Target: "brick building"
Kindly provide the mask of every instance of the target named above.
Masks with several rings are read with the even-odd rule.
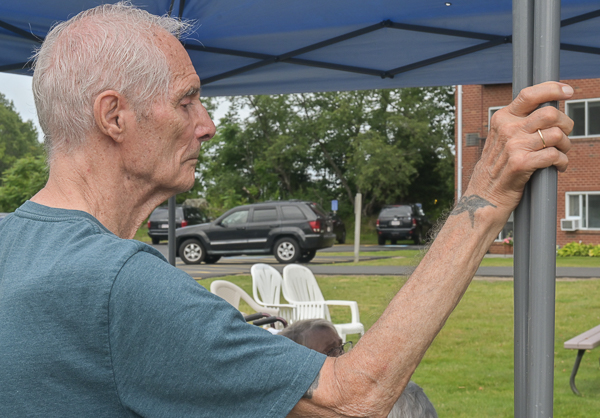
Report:
[[[568,114],[575,122],[575,127],[570,136],[573,146],[568,154],[570,163],[566,173],[558,173],[557,218],[557,244],[562,246],[570,242],[582,242],[588,244],[600,244],[600,79],[565,80],[576,92],[571,100],[560,103],[560,109]],[[480,158],[488,131],[491,115],[497,110],[510,103],[512,96],[512,88],[509,83],[499,85],[474,85],[462,86],[462,192],[466,189],[475,165]],[[512,216],[496,243],[490,248],[490,252],[499,253],[507,250],[500,240],[512,233]],[[456,164],[456,179],[458,179],[458,164]]]

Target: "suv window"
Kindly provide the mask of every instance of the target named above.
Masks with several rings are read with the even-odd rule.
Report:
[[[300,209],[296,206],[281,206],[281,208],[283,215],[283,219],[288,220],[305,220],[306,218],[305,216]]]
[[[234,225],[243,224],[247,222],[248,214],[248,210],[244,210],[242,211],[238,211],[233,213],[229,215],[220,222],[224,226],[229,226]]]
[[[266,208],[254,209],[253,216],[253,222],[267,222],[277,220],[278,216],[276,208],[272,207],[273,208]]]
[[[156,221],[167,221],[168,219],[168,207],[158,207],[152,212],[150,216],[149,221],[155,222]],[[180,207],[176,207],[176,219],[180,220],[184,218],[183,213],[183,209]]]
[[[411,216],[412,212],[410,207],[408,206],[399,206],[401,207],[386,208],[382,210],[379,216],[382,217],[406,216]]]
[[[321,216],[322,217],[327,218],[327,215],[325,211],[321,206],[316,203],[312,202],[308,203],[308,205],[317,216]]]
[[[209,220],[207,216],[199,209],[194,207],[193,207],[184,208],[187,210],[187,219],[198,221],[198,223],[204,223],[209,222]]]
[[[200,221],[203,219],[199,210],[195,208],[190,207],[188,208],[184,208],[184,211],[186,219],[192,220],[196,220]]]

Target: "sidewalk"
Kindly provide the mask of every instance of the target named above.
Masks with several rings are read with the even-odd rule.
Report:
[[[315,275],[410,275],[415,267],[405,266],[352,266],[326,265],[310,264],[309,267]],[[600,268],[562,267],[557,267],[556,278],[600,278]],[[513,277],[513,267],[480,267],[477,271],[475,276],[488,277]]]

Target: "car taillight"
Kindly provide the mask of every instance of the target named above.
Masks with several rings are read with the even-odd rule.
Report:
[[[416,218],[412,218],[412,225],[414,226],[418,225],[417,224]]]
[[[149,220],[147,224],[148,229],[152,228],[151,227],[151,223]]]
[[[380,221],[381,220],[377,219],[376,224],[376,226],[379,226],[380,225]]]
[[[313,232],[321,232],[321,222],[320,220],[316,220],[314,221],[309,221],[309,224]]]
[[[188,222],[186,220],[182,220],[181,224],[181,228],[182,227],[188,226]]]

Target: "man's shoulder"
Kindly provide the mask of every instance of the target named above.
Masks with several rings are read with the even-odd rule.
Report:
[[[168,264],[160,252],[148,245],[139,241],[119,238],[107,229],[92,216],[84,212],[50,208],[29,202],[16,211],[13,217],[7,221],[2,230],[3,238],[0,248],[6,257],[6,263],[17,264],[18,270],[24,274],[30,270],[32,275],[46,275],[67,281],[71,277],[77,277],[82,280],[99,284],[108,280],[109,284],[129,260],[143,254],[148,256],[144,264]],[[30,265],[18,260],[35,259],[37,263]]]
[[[164,261],[164,258],[161,253],[150,246],[137,240],[130,240],[119,238],[105,227],[93,216],[83,211],[51,208],[28,201],[14,212],[14,217],[7,224],[7,233],[14,233],[27,236],[46,245],[46,251],[61,253],[73,253],[83,257],[97,258],[103,254],[114,258],[118,254],[122,255],[118,258],[128,257],[139,252],[146,252]]]

